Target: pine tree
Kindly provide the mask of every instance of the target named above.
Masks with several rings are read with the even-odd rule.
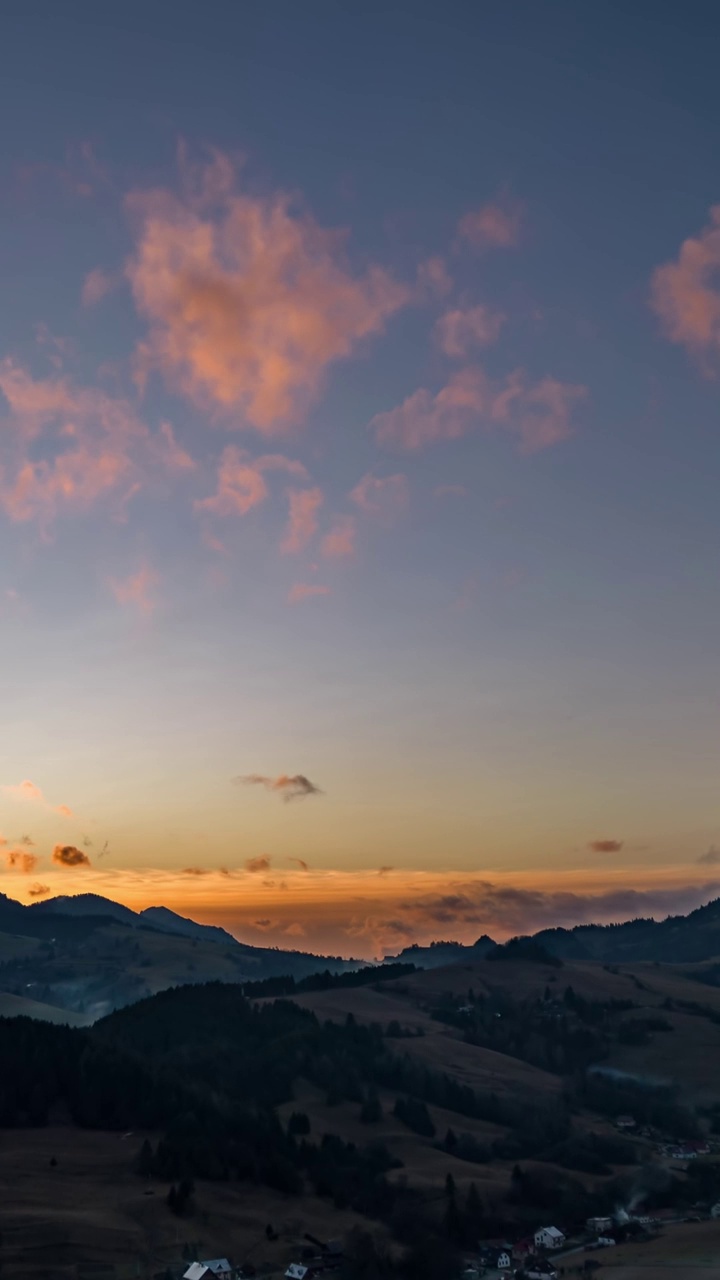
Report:
[[[456,1187],[455,1180],[452,1173],[448,1172],[445,1182],[445,1194],[448,1199],[454,1199],[456,1191]]]
[[[482,1217],[483,1211],[482,1202],[475,1183],[471,1182],[467,1195],[465,1211],[469,1224],[474,1228]]]

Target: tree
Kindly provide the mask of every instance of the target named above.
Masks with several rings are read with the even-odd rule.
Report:
[[[448,1172],[445,1182],[445,1194],[448,1199],[454,1199],[456,1191],[456,1187],[455,1180],[452,1173]]]
[[[382,1107],[377,1093],[371,1089],[368,1094],[362,1105],[360,1113],[360,1119],[362,1123],[374,1123],[380,1121],[383,1115]]]
[[[152,1176],[154,1169],[154,1156],[152,1146],[148,1139],[145,1139],[136,1160],[135,1168],[137,1173],[141,1176],[148,1177]]]
[[[291,1136],[307,1136],[310,1132],[310,1123],[309,1118],[306,1113],[298,1112],[293,1112],[289,1118],[288,1127],[288,1134]]]

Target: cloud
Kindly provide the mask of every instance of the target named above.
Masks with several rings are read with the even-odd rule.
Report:
[[[720,850],[713,845],[705,852],[696,859],[699,864],[710,865],[716,865],[720,864]]]
[[[519,242],[523,212],[522,204],[503,196],[497,202],[485,204],[475,211],[470,212],[463,216],[458,225],[458,235],[475,249],[482,251],[494,248],[507,248],[515,246]]]
[[[232,162],[220,154],[198,174],[194,188],[181,198],[165,190],[138,192],[128,198],[128,207],[138,226],[138,244],[126,270],[138,310],[151,327],[137,354],[140,373],[159,368],[170,383],[192,399],[268,435],[300,421],[319,390],[328,365],[351,354],[361,340],[382,331],[388,318],[411,299],[411,292],[376,265],[362,277],[353,276],[344,258],[342,234],[322,229],[308,214],[296,210],[285,194],[261,197],[237,191]]]
[[[58,844],[53,848],[52,859],[57,865],[64,867],[91,867],[91,863],[90,859],[86,853],[73,845],[62,845]]]
[[[83,511],[114,496],[120,511],[145,480],[145,469],[152,461],[151,436],[127,400],[113,397],[98,389],[78,387],[62,376],[36,380],[16,362],[8,358],[0,362],[0,388],[9,406],[6,461],[0,475],[0,506],[13,522],[37,520],[45,527],[58,515]]]
[[[258,856],[246,860],[244,869],[252,874],[264,873],[269,871],[271,867],[271,856]]]
[[[232,780],[237,785],[258,785],[263,787],[267,790],[281,795],[284,801],[287,802],[313,795],[322,795],[322,791],[304,775],[280,775],[274,778],[264,775],[252,774],[250,775],[240,775]]]
[[[120,605],[133,607],[143,614],[150,615],[156,607],[156,603],[151,594],[152,589],[159,583],[160,579],[156,572],[147,564],[143,564],[136,573],[123,580],[109,579],[109,585],[116,600]]]
[[[662,323],[666,335],[671,341],[684,346],[696,356],[717,356],[720,352],[720,204],[710,209],[710,222],[697,236],[686,239],[681,246],[677,260],[658,267],[652,277],[651,304]]]
[[[472,348],[488,346],[496,341],[505,320],[505,316],[488,307],[480,305],[469,309],[455,309],[447,312],[437,322],[435,328],[435,337],[443,352],[452,358],[464,358]]]
[[[393,871],[394,867],[390,865],[384,865],[379,868],[377,873],[379,876],[383,876],[387,875]]]
[[[211,868],[192,866],[183,868],[181,874],[188,876],[199,877],[212,874]]]
[[[434,256],[420,263],[417,272],[417,290],[420,297],[443,297],[453,288],[453,281],[449,274],[444,260],[440,257]]]
[[[433,491],[433,496],[438,499],[449,497],[466,497],[468,494],[468,489],[463,484],[444,484],[436,487]]]
[[[380,444],[405,451],[415,451],[437,442],[459,439],[481,426],[488,428],[499,427],[515,436],[521,453],[532,453],[555,445],[572,435],[571,415],[574,407],[586,394],[586,388],[546,377],[535,383],[529,383],[523,370],[516,370],[501,383],[493,384],[481,368],[471,365],[456,372],[436,395],[424,388],[418,389],[395,409],[376,415],[369,424]]]
[[[305,930],[302,924],[298,922],[293,922],[286,927],[283,931],[286,936],[295,937],[305,937]]]
[[[289,507],[289,515],[287,527],[280,548],[284,554],[297,554],[307,546],[317,531],[318,526],[317,513],[323,501],[323,492],[318,487],[304,490],[292,489],[288,491]]]
[[[113,288],[113,278],[100,268],[95,268],[86,275],[83,285],[81,295],[82,305],[86,307],[96,306]]]
[[[409,500],[409,488],[407,478],[403,473],[380,477],[368,472],[358,483],[349,495],[352,502],[354,502],[364,514],[384,520],[389,520],[407,507]]]
[[[291,588],[288,594],[288,602],[292,604],[301,603],[312,598],[326,596],[331,594],[331,588],[325,585],[317,584],[296,583]]]
[[[37,856],[22,849],[12,849],[5,852],[5,859],[8,869],[15,870],[25,874],[31,874],[35,869],[39,860]]]
[[[41,789],[30,780],[26,779],[18,784],[9,784],[0,786],[2,793],[12,800],[33,802],[59,815],[73,820],[75,816],[70,807],[64,804],[54,806],[47,801]],[[28,837],[22,837],[23,843]]]
[[[307,474],[305,467],[299,462],[277,454],[266,455],[253,459],[248,452],[235,446],[227,446],[223,452],[218,469],[216,494],[194,502],[195,511],[205,512],[222,517],[244,516],[268,497],[268,487],[265,477],[267,471],[282,471],[305,478]]]
[[[324,558],[335,559],[350,557],[355,553],[355,544],[357,532],[357,526],[355,518],[349,515],[336,517],[329,531],[321,541],[321,553]]]
[[[30,886],[29,885],[27,892],[29,896],[34,898],[45,896],[50,893],[50,887],[40,883],[36,883]]]
[[[588,842],[587,848],[597,853],[614,853],[622,850],[624,842],[614,839],[598,839]]]
[[[159,452],[166,467],[170,470],[178,472],[195,470],[197,464],[190,454],[179,445],[175,436],[173,428],[169,422],[163,422],[160,426],[159,433],[160,437]]]
[[[301,858],[297,857],[288,857],[286,861],[297,866],[300,871],[309,872],[309,864]]]
[[[31,848],[34,847],[35,842],[33,840],[29,835],[25,834],[20,837],[18,843],[23,846]]]

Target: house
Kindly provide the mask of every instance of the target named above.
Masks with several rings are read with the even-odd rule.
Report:
[[[514,1261],[521,1263],[525,1261],[529,1256],[534,1254],[535,1248],[534,1241],[530,1238],[524,1238],[514,1244],[512,1250],[512,1256]]]
[[[557,1273],[547,1261],[534,1260],[526,1262],[522,1272],[523,1280],[557,1280]]]
[[[615,1124],[617,1128],[621,1130],[630,1130],[636,1128],[636,1122],[633,1116],[629,1115],[621,1115],[616,1118]]]
[[[511,1254],[507,1251],[503,1250],[498,1253],[495,1265],[498,1270],[510,1270],[512,1265]]]
[[[597,1216],[586,1219],[586,1228],[589,1233],[601,1235],[610,1231],[613,1226],[613,1218],[609,1216]]]
[[[311,1280],[315,1273],[313,1267],[300,1263],[291,1263],[286,1270],[284,1274],[285,1280]]]
[[[710,1215],[712,1219],[720,1219],[720,1201],[711,1207],[710,1211]]]
[[[233,1269],[229,1261],[225,1258],[202,1261],[192,1263],[188,1270],[184,1273],[183,1280],[230,1280],[233,1275]]]
[[[555,1250],[561,1248],[565,1242],[565,1235],[557,1228],[553,1226],[542,1228],[535,1232],[534,1241],[536,1248],[542,1248],[550,1250]]]
[[[509,1246],[493,1246],[484,1245],[480,1251],[480,1261],[483,1266],[493,1269],[510,1271],[512,1265],[511,1250]]]

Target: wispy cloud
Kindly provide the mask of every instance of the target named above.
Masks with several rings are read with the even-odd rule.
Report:
[[[313,795],[319,795],[323,792],[304,775],[281,775],[274,777],[256,774],[236,776],[233,780],[236,785],[260,786],[279,795],[287,802]]]
[[[352,502],[366,515],[386,520],[391,519],[407,507],[409,500],[409,486],[407,478],[404,474],[395,474],[387,476],[379,476],[368,472],[358,483],[349,495]]]
[[[464,358],[472,349],[490,345],[496,341],[505,320],[504,315],[486,306],[479,305],[472,308],[449,310],[437,322],[435,328],[436,339],[443,352],[452,358]]]
[[[195,510],[221,517],[243,516],[267,499],[269,488],[265,477],[267,472],[283,472],[304,478],[308,475],[306,469],[300,462],[278,454],[264,455],[253,459],[246,450],[231,445],[224,449],[218,469],[215,495],[194,501]]]
[[[137,572],[121,580],[109,579],[109,585],[116,600],[120,605],[132,607],[141,613],[149,616],[154,611],[157,602],[152,593],[160,581],[159,576],[152,567],[144,563]]]
[[[424,388],[418,389],[395,409],[377,415],[369,424],[381,445],[408,451],[415,451],[439,442],[456,440],[481,427],[502,429],[515,436],[521,453],[533,453],[560,443],[572,434],[572,411],[587,393],[585,388],[546,377],[535,383],[529,382],[523,370],[516,370],[500,383],[493,383],[480,367],[470,366],[455,373],[441,390],[434,394]]]
[[[589,842],[587,847],[593,852],[600,853],[614,853],[622,850],[624,842],[616,839],[606,839],[596,839]]]
[[[353,516],[346,515],[335,518],[330,529],[323,538],[321,544],[321,553],[324,558],[331,559],[339,559],[354,556],[357,532],[357,522]]]
[[[308,872],[310,868],[308,863],[304,859],[297,857],[288,857],[287,860],[290,864],[297,866],[298,869],[304,872]]]
[[[699,864],[715,866],[720,864],[720,849],[718,849],[712,844],[707,851],[699,856],[696,860]]]
[[[35,803],[64,817],[74,819],[75,815],[69,806],[65,804],[54,805],[47,801],[41,789],[28,778],[17,784],[8,784],[0,786],[0,790],[8,799]],[[23,837],[23,843],[30,837]]]
[[[52,858],[53,862],[59,866],[67,868],[81,867],[86,868],[92,867],[91,861],[87,853],[73,845],[62,845],[58,844],[53,848]]]
[[[231,161],[218,154],[181,198],[167,190],[136,192],[127,201],[138,230],[137,248],[126,268],[138,311],[150,322],[149,335],[138,351],[138,367],[144,373],[158,367],[174,385],[193,399],[269,434],[299,421],[319,389],[329,363],[350,355],[361,340],[382,330],[389,316],[410,300],[411,291],[395,282],[385,269],[375,265],[362,277],[354,276],[345,262],[341,235],[321,228],[307,213],[298,212],[284,193],[265,198],[238,191]]]
[[[114,284],[113,277],[100,268],[95,268],[86,275],[82,288],[81,299],[83,306],[90,307],[97,305],[112,289]]]
[[[502,195],[497,201],[488,203],[462,217],[458,225],[458,236],[477,250],[483,251],[496,248],[509,248],[515,246],[519,241],[523,215],[523,207],[521,203]]]
[[[697,236],[686,239],[681,246],[677,260],[658,267],[653,274],[651,303],[661,321],[667,337],[700,357],[717,357],[720,353],[720,204],[710,209],[710,222]]]
[[[318,584],[296,583],[290,589],[288,595],[288,602],[291,604],[298,604],[316,597],[323,597],[331,594],[331,588],[325,585]]]
[[[50,888],[46,885],[39,883],[35,883],[29,887],[27,893],[32,898],[44,897],[50,893]]]
[[[320,488],[315,487],[308,489],[292,489],[288,491],[289,509],[288,523],[279,549],[285,554],[297,554],[305,548],[317,532],[318,526],[317,513],[323,502],[323,494]]]

